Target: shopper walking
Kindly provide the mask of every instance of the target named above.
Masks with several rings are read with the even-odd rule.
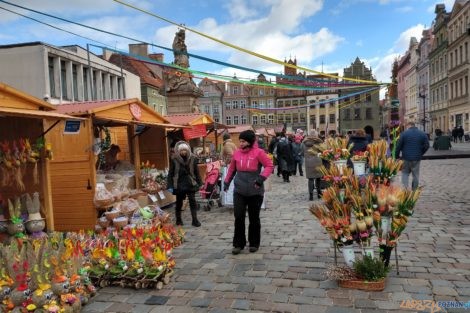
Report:
[[[318,137],[318,133],[316,131],[312,131],[312,132],[309,136],[305,137],[302,143],[304,153],[305,163],[305,175],[308,180],[308,184],[309,200],[312,201],[314,189],[316,189],[317,193],[317,197],[320,199],[322,194],[321,185],[321,177],[323,176],[320,170],[322,165],[322,161],[318,154],[322,152],[319,146],[323,141]]]
[[[423,156],[429,148],[429,141],[427,135],[416,127],[414,122],[409,122],[407,130],[401,134],[396,147],[396,157],[398,158],[401,153],[401,158],[404,161],[402,171],[402,183],[407,189],[408,187],[409,174],[412,173],[412,189],[415,190],[419,187],[419,180],[420,162]]]
[[[175,209],[176,225],[183,225],[181,213],[183,202],[187,196],[189,202],[192,219],[192,225],[196,227],[202,226],[198,220],[197,215],[197,204],[195,198],[195,192],[197,192],[202,183],[197,164],[197,159],[191,152],[190,146],[187,142],[181,141],[176,144],[174,149],[175,151],[170,163],[170,167],[167,180],[168,190],[176,196],[176,205]]]
[[[246,211],[248,211],[249,223],[248,231],[249,251],[254,253],[259,249],[261,232],[260,211],[264,197],[264,182],[273,171],[273,164],[271,160],[264,151],[255,145],[256,137],[255,133],[251,130],[247,130],[240,133],[239,137],[240,143],[239,148],[234,154],[227,173],[224,183],[224,191],[227,191],[232,180],[234,180],[234,193],[233,198],[235,223],[234,221],[233,254],[238,254],[243,250],[246,245],[245,224]]]
[[[292,147],[285,135],[282,135],[277,145],[277,152],[278,166],[281,172],[284,182],[290,182],[290,176],[292,172],[293,174],[295,163],[292,151]]]
[[[300,174],[298,175],[303,176],[304,151],[303,147],[302,142],[303,137],[299,135],[296,135],[293,140],[291,144],[292,151],[294,160],[294,168],[293,175],[295,176],[297,172],[297,167]]]
[[[237,147],[232,141],[229,133],[224,133],[223,136],[223,145],[222,158],[223,162],[227,165],[230,164],[233,155],[237,148]]]

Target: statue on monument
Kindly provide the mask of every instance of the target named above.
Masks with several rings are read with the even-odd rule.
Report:
[[[175,64],[181,67],[188,68],[189,68],[189,58],[187,52],[187,47],[185,43],[185,31],[184,29],[180,29],[175,35],[174,41],[172,46],[174,55],[174,64]]]
[[[201,92],[192,79],[192,75],[187,72],[184,72],[176,70],[168,75],[168,84],[167,91],[177,91],[201,93]],[[185,43],[185,29],[180,29],[175,35],[172,47],[174,55],[174,64],[180,67],[185,68],[189,68],[189,57],[187,51],[187,47]]]

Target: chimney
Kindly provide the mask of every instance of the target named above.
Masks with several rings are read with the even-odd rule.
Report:
[[[102,58],[107,61],[109,61],[110,58],[113,53],[113,52],[104,48],[103,51]]]
[[[129,52],[131,55],[135,55],[145,57],[149,56],[148,55],[148,44],[144,43],[141,43],[137,44],[129,44]]]
[[[153,54],[149,54],[148,56],[149,58],[154,60],[158,62],[162,62],[163,64],[164,58],[164,54],[162,53],[155,53]]]

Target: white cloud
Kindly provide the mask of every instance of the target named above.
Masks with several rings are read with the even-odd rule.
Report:
[[[245,0],[232,0],[227,3],[224,4],[224,6],[229,12],[232,19],[233,20],[240,21],[255,16],[257,13],[255,9],[253,8],[249,8]]]
[[[413,11],[413,7],[409,6],[404,6],[403,7],[399,7],[395,10],[398,12],[403,13],[408,13]]]
[[[434,13],[436,5],[439,4],[445,4],[445,8],[447,12],[450,12],[452,10],[455,0],[439,0],[441,1],[437,1],[432,5],[428,7],[428,12],[433,13]]]
[[[411,37],[415,37],[418,41],[419,42],[422,36],[422,33],[425,28],[426,27],[422,24],[418,24],[414,26],[409,28],[400,34],[399,38],[395,41],[394,45],[390,51],[393,53],[402,53],[408,49]]]
[[[268,5],[272,6],[267,14],[241,22],[233,22],[225,24],[220,24],[213,18],[207,18],[201,21],[195,26],[188,26],[199,31],[242,48],[279,60],[283,60],[289,56],[296,57],[299,65],[305,66],[314,60],[328,53],[333,52],[344,39],[325,27],[314,32],[309,32],[298,34],[298,28],[305,19],[310,17],[319,11],[323,5],[323,1],[317,0],[298,0],[294,2],[289,0],[263,0],[260,5]],[[200,51],[215,51],[226,55],[225,59],[230,63],[258,69],[264,69],[273,66],[273,63],[239,51],[193,33],[187,32],[186,41],[190,53],[201,54]],[[158,29],[155,34],[156,41],[164,45],[169,46],[173,39],[177,27],[169,26]],[[282,65],[274,65],[275,72],[282,71]]]
[[[356,41],[355,45],[359,47],[362,47],[363,45],[363,41],[361,40],[357,40],[359,41]]]

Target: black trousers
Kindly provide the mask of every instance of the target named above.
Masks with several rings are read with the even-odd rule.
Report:
[[[181,221],[181,211],[184,199],[188,197],[190,207],[191,215],[193,220],[197,219],[197,203],[195,197],[195,192],[191,191],[179,191],[179,190],[175,193],[176,197],[176,202],[175,213],[177,221]]]
[[[249,223],[248,232],[248,240],[251,247],[259,247],[260,243],[260,233],[261,229],[260,216],[260,211],[264,196],[260,195],[250,196],[244,196],[238,193],[234,193],[233,200],[234,198],[234,218],[235,216],[234,229],[233,246],[243,249],[246,245],[245,227],[246,211],[248,210]]]
[[[317,189],[317,193],[320,197],[322,195],[321,184],[321,178],[310,178],[308,181],[308,186],[309,194],[313,194],[314,189],[316,188]]]

